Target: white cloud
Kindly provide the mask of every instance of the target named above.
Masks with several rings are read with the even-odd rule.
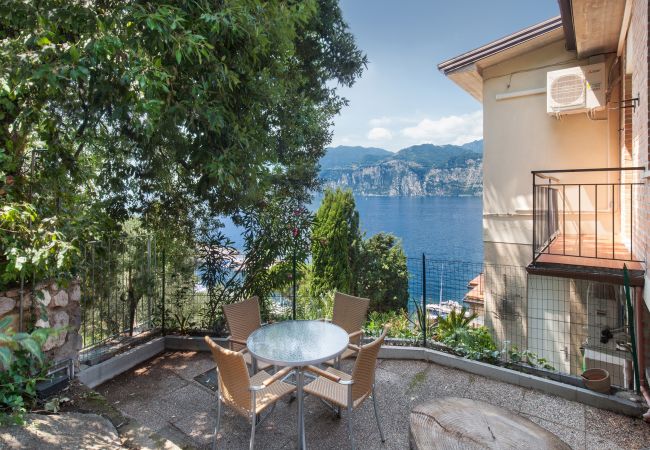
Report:
[[[416,125],[412,127],[408,127],[401,130],[402,135],[419,143],[430,143],[438,145],[447,144],[461,145],[475,140],[482,139],[482,111],[475,111],[477,112],[455,116],[449,116],[434,120],[428,119],[423,119]]]
[[[393,122],[393,118],[383,116],[385,117],[375,118],[374,118],[369,121],[370,126],[375,127],[383,127],[389,125]]]
[[[367,138],[373,141],[383,141],[392,139],[392,133],[388,129],[380,127],[376,127],[371,129],[368,133]]]

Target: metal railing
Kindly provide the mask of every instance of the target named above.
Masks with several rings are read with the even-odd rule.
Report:
[[[634,231],[635,201],[640,192],[637,187],[643,184],[634,180],[636,173],[644,170],[643,166],[630,168],[602,168],[532,171],[533,212],[532,257],[534,265],[542,255],[565,256],[626,261],[638,261],[634,254]],[[615,181],[609,180],[613,176],[619,179]]]
[[[405,308],[399,317],[406,325],[409,344],[446,349],[436,330],[436,323],[452,311],[465,307],[473,317],[471,327],[485,327],[492,340],[494,356],[502,364],[556,377],[559,381],[574,380],[586,368],[602,367],[610,372],[613,384],[626,388],[632,387],[628,324],[630,320],[623,306],[622,286],[612,283],[528,274],[525,267],[454,261],[440,261],[423,254],[416,258],[407,258],[408,290],[399,303]],[[209,299],[194,270],[175,272],[168,260],[165,265],[162,249],[150,238],[130,238],[122,242],[91,243],[86,249],[86,261],[81,272],[82,300],[81,334],[83,338],[82,362],[98,362],[139,338],[159,334],[177,333],[186,334],[227,333],[222,323],[220,328],[206,322]],[[285,286],[264,300],[269,320],[312,319],[331,315],[332,297],[303,298],[295,276]]]

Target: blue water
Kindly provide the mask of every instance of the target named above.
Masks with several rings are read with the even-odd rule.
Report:
[[[367,236],[383,231],[392,233],[401,239],[403,246],[408,257],[419,257],[423,253],[435,260],[452,261],[481,262],[483,258],[482,223],[482,199],[473,197],[355,197],[356,203],[360,216],[360,226]]]
[[[359,212],[361,229],[368,237],[379,232],[389,232],[401,239],[407,256],[411,258],[420,257],[423,252],[433,260],[448,261],[483,262],[482,223],[482,199],[474,197],[369,197],[355,196],[357,208]],[[234,241],[236,247],[241,248],[242,240],[237,229],[228,221],[224,232]],[[320,204],[323,196],[317,196],[309,207],[314,212]]]

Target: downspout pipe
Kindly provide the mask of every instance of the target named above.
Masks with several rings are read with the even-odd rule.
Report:
[[[640,390],[647,404],[650,406],[650,393],[646,387],[645,360],[645,344],[643,334],[643,319],[645,312],[645,306],[643,300],[643,290],[639,287],[635,287],[635,329],[637,348],[637,358],[640,375]],[[650,408],[643,416],[643,420],[648,423],[650,423]]]

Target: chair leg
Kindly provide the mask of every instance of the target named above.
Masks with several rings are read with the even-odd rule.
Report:
[[[351,405],[349,405],[347,409],[348,421],[348,430],[351,449],[354,450],[355,448],[353,433],[353,409]]]
[[[256,394],[254,390],[251,394],[251,410],[250,414],[251,426],[251,432],[250,439],[249,450],[253,450],[254,446],[256,426],[258,419],[256,412]]]
[[[255,433],[256,429],[256,415],[253,413],[251,416],[251,432],[249,448],[250,450],[254,450]]]
[[[216,450],[217,446],[217,442],[218,434],[220,426],[221,412],[221,402],[219,398],[217,400],[217,414],[215,427],[214,431],[214,435],[212,447],[212,450]]]
[[[375,388],[373,384],[372,393],[372,398],[374,410],[375,415],[378,428],[380,433],[381,441],[385,443],[385,438],[383,432],[380,421],[378,411],[376,400]]]

